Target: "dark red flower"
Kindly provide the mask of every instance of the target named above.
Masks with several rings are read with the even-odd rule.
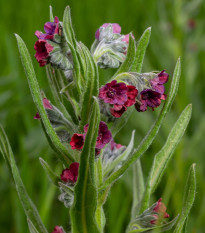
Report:
[[[121,32],[121,28],[119,24],[115,23],[111,24],[112,23],[106,23],[101,26],[101,27],[105,28],[109,26],[110,25],[112,25],[114,35],[115,34],[119,34]],[[98,41],[100,37],[100,30],[98,29],[95,34],[95,37]]]
[[[84,142],[84,138],[83,134],[78,134],[74,133],[72,137],[70,143],[72,149],[76,149],[81,150],[83,148]]]
[[[161,94],[164,94],[165,90],[165,88],[163,84],[165,84],[168,80],[169,76],[165,71],[164,69],[163,71],[162,71],[158,74],[156,78],[150,80],[151,85],[153,89]]]
[[[129,107],[130,106],[134,105],[136,102],[136,98],[138,94],[138,91],[135,86],[129,85],[127,85],[128,90],[127,91],[127,95],[128,99],[125,103],[125,106]]]
[[[40,39],[37,41],[36,42],[34,46],[34,50],[35,48],[36,52],[35,56],[37,60],[40,65],[41,66],[45,66],[47,64],[48,60],[49,54],[53,49],[53,47],[45,40]]]
[[[125,83],[118,83],[116,82],[118,81],[114,80],[109,83],[108,83],[104,86],[100,88],[99,94],[99,98],[104,100],[105,103],[113,104],[117,104],[121,105],[125,103],[128,99],[127,95],[127,91],[128,89]]]
[[[101,121],[99,125],[98,135],[95,148],[97,149],[101,149],[108,143],[109,143],[112,138],[112,135],[107,126],[105,122]],[[84,126],[84,130],[85,134],[87,133],[88,129],[89,124],[88,126],[88,124]]]
[[[136,102],[135,106],[138,112],[143,112],[147,110],[147,107],[151,107],[152,109],[153,110],[161,104],[161,100],[165,100],[166,98],[166,96],[159,93],[159,92],[151,90],[152,89],[145,89],[147,90],[143,90],[140,94],[140,100],[141,104],[137,103]]]
[[[71,164],[70,167],[63,170],[61,176],[61,180],[65,182],[69,182],[76,183],[78,176],[79,167],[79,163],[75,162]]]
[[[122,117],[121,116],[127,109],[128,108],[124,105],[120,105],[116,104],[112,107],[114,108],[110,108],[110,112],[112,115],[113,116],[116,118]]]
[[[53,109],[52,105],[51,105],[49,100],[45,98],[43,100],[43,104],[45,109],[49,109],[52,110]],[[34,117],[34,119],[40,119],[40,113],[39,115],[38,111]]]
[[[61,227],[57,226],[56,226],[53,231],[52,233],[64,233],[63,229]]]

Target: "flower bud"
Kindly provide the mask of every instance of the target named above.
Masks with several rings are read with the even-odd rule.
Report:
[[[122,35],[120,34],[121,30],[121,27],[117,24],[105,23],[96,31],[95,36],[96,39],[92,46],[91,51],[93,54],[93,56],[98,65],[102,68],[118,68],[121,63],[125,60],[127,49],[129,41],[129,35]]]
[[[65,232],[61,226],[55,226],[55,227],[52,233],[65,233]]]
[[[61,176],[61,180],[68,183],[72,183],[72,184],[76,183],[78,176],[79,167],[79,163],[75,162],[71,164],[70,167],[63,170]]]

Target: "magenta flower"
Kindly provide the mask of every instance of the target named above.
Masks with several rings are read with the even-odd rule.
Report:
[[[164,203],[160,201],[162,201],[162,198],[160,198],[152,210],[153,213],[152,216],[153,217],[155,218],[149,222],[152,224],[157,224],[158,220],[164,219],[165,218],[169,218],[169,214],[167,212],[166,214],[166,209],[167,209]]]
[[[53,110],[53,109],[52,105],[51,105],[49,100],[45,98],[44,97],[43,102],[44,108],[47,109]],[[34,119],[40,119],[40,113],[39,115],[38,111],[34,117]]]
[[[72,137],[70,143],[72,149],[76,149],[81,150],[83,148],[84,142],[84,138],[83,134],[78,134],[74,133]]]
[[[45,40],[40,39],[35,43],[34,48],[36,51],[35,57],[40,65],[41,66],[45,66],[48,62],[48,60],[50,52],[52,52],[53,48],[53,46],[52,46]]]
[[[59,21],[58,17],[55,16],[54,21],[55,22],[46,22],[44,26],[44,29],[46,33],[43,33],[39,31],[36,31],[35,34],[38,38],[38,39],[49,40],[53,40],[55,34],[59,34]]]
[[[112,23],[105,23],[100,27],[106,28],[110,25],[112,25],[113,30],[112,33],[116,34],[120,34],[121,30],[121,28],[119,24],[115,23],[111,24]],[[100,30],[98,29],[95,34],[95,37],[98,41],[100,37]]]
[[[163,84],[165,84],[168,80],[169,76],[165,71],[164,69],[163,71],[162,71],[158,74],[156,78],[150,80],[151,85],[153,89],[161,94],[164,94],[165,90],[165,88]]]
[[[70,167],[63,170],[61,176],[61,180],[65,182],[69,182],[76,183],[78,176],[79,167],[79,163],[75,162],[71,164]]]
[[[129,43],[129,34],[124,35],[124,38],[121,40],[127,43],[128,45]],[[133,39],[135,39],[134,35],[133,34],[131,35]]]
[[[63,229],[59,226],[56,226],[53,231],[52,233],[64,233]]]
[[[109,83],[108,83],[104,86],[100,88],[99,93],[99,98],[104,100],[105,103],[114,104],[118,104],[120,105],[125,103],[128,99],[127,94],[127,89],[128,91],[126,84],[121,82],[122,83],[118,83],[116,82],[118,81],[114,80]]]
[[[153,110],[161,104],[161,100],[165,100],[166,99],[166,95],[163,94],[163,95],[156,91],[154,91],[150,89],[145,89],[147,90],[143,90],[140,94],[141,98],[140,99],[141,105],[137,103],[136,102],[135,106],[138,112],[143,112],[147,110],[147,107],[151,107],[152,109]]]
[[[99,125],[98,135],[96,145],[96,149],[102,149],[105,145],[109,143],[112,138],[112,136],[111,131],[109,131],[107,126],[105,122],[101,121]]]

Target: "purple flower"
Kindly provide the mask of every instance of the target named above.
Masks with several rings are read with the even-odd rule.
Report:
[[[165,84],[168,80],[169,76],[165,71],[164,69],[163,71],[162,71],[158,74],[156,78],[150,80],[151,85],[153,89],[161,94],[164,94],[165,90],[165,88],[163,84]]]
[[[44,26],[44,29],[46,33],[43,33],[39,31],[36,31],[35,34],[38,38],[39,39],[43,39],[43,40],[47,39],[48,40],[53,40],[55,34],[59,34],[59,21],[58,17],[55,16],[54,21],[55,22],[46,22]]]
[[[64,233],[63,229],[61,227],[57,226],[56,226],[53,231],[52,233]]]
[[[100,27],[106,28],[110,25],[112,25],[113,31],[111,31],[115,34],[120,34],[121,30],[121,28],[119,24],[115,23],[111,24],[112,23],[105,23]],[[95,34],[95,37],[98,41],[100,37],[100,30],[98,29]]]
[[[75,162],[71,164],[70,167],[63,170],[61,176],[61,180],[65,182],[69,182],[76,183],[78,176],[79,167],[79,163]]]
[[[35,57],[40,65],[40,66],[44,66],[48,63],[49,53],[53,50],[53,46],[52,46],[45,40],[40,39],[35,43],[34,48],[36,51]]]
[[[119,149],[123,147],[121,144],[114,143],[116,142],[112,139],[110,145],[112,151],[115,149]]]
[[[138,112],[143,112],[147,110],[147,107],[151,107],[152,109],[153,110],[161,104],[161,100],[165,100],[166,98],[166,96],[159,93],[159,92],[151,90],[152,89],[145,89],[147,90],[143,90],[140,94],[141,97],[140,98],[141,105],[137,103],[136,102],[135,106]]]
[[[129,43],[129,34],[124,35],[124,38],[121,40],[127,43],[128,45]],[[133,34],[131,35],[133,39],[135,39],[134,35]]]
[[[72,137],[70,143],[72,149],[76,149],[81,150],[83,148],[84,142],[84,138],[83,134],[78,134],[74,133]]]
[[[43,102],[44,108],[47,109],[53,110],[53,109],[52,105],[51,105],[49,100],[45,98],[44,97]],[[39,115],[38,111],[34,117],[34,119],[40,119],[40,113]]]
[[[105,103],[114,104],[119,104],[119,105],[123,104],[128,100],[127,93],[127,88],[126,84],[121,82],[122,83],[118,83],[116,82],[118,81],[114,80],[109,83],[108,83],[104,86],[100,88],[99,93],[99,98],[104,100]]]

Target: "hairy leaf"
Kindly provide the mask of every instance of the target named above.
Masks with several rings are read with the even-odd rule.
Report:
[[[190,169],[189,174],[188,176],[186,185],[185,190],[183,202],[183,206],[181,215],[175,230],[174,233],[179,233],[183,232],[183,228],[185,224],[186,220],[191,209],[195,199],[196,189],[196,183],[195,164],[192,164],[192,165]]]
[[[57,154],[62,161],[66,164],[70,164],[70,162],[74,160],[73,159],[66,148],[60,141],[51,124],[47,116],[42,100],[40,90],[38,83],[32,63],[32,61],[27,48],[25,44],[21,38],[17,34],[16,37],[21,58],[25,71],[29,85],[33,100],[37,108],[42,120],[44,126],[51,143],[55,145],[54,146],[58,152],[58,154]]]
[[[7,137],[2,127],[0,127],[0,153],[1,153],[9,168],[12,177],[16,187],[17,192],[25,213],[28,218],[29,218],[33,225],[39,233],[48,233],[44,225],[34,204],[28,195],[24,185],[22,181],[17,167],[16,164],[12,150]]]
[[[81,154],[78,180],[75,187],[74,192],[75,192],[74,203],[71,209],[71,213],[72,231],[74,233],[98,233],[99,231],[94,217],[97,205],[97,190],[94,171],[95,170],[94,166],[95,154],[95,146],[98,133],[98,129],[100,120],[100,115],[99,106],[96,98],[93,105],[92,113],[90,117],[89,124],[89,128],[86,137],[84,146]]]
[[[170,133],[164,146],[163,147],[155,156],[146,187],[146,189],[141,210],[141,212],[148,208],[151,194],[153,193],[160,181],[171,158],[176,147],[180,141],[186,129],[188,124],[191,117],[192,107],[191,105],[188,105],[181,114],[179,118],[173,127]]]

